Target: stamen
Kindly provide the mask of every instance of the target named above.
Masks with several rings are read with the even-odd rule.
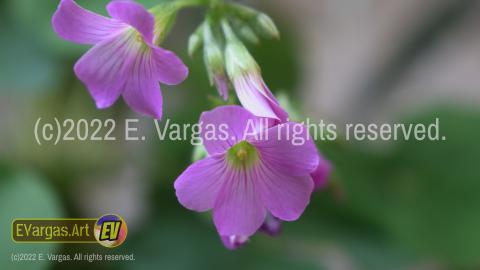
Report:
[[[135,40],[138,42],[143,43],[144,40],[142,35],[141,34],[137,32],[135,35]]]
[[[244,168],[244,167],[253,165],[259,158],[259,156],[256,148],[252,145],[246,141],[241,141],[229,149],[227,153],[227,158],[234,167],[240,167]]]
[[[241,149],[236,153],[237,157],[242,161],[245,161],[247,159],[248,155],[247,151],[245,149]]]

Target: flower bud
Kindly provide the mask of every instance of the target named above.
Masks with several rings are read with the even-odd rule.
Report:
[[[217,46],[204,46],[204,59],[211,85],[215,84],[216,87],[220,95],[226,100],[228,99],[228,83],[225,72],[224,65],[224,61],[223,54]]]
[[[233,80],[247,73],[252,73],[259,74],[260,70],[256,62],[246,48],[241,42],[237,41],[238,42],[228,42],[225,51],[225,56],[226,66],[227,72],[231,80]]]
[[[193,56],[199,49],[202,46],[203,42],[203,26],[205,25],[201,24],[197,29],[189,38],[188,43],[188,52],[190,57],[194,57]]]
[[[228,83],[226,74],[225,69],[225,65],[224,56],[219,44],[216,40],[209,25],[207,24],[203,27],[204,47],[204,60],[210,81],[211,85],[215,84],[218,91],[221,96],[226,100],[228,99]]]
[[[227,5],[227,11],[231,13],[233,15],[243,20],[251,20],[255,18],[259,13],[259,12],[252,8],[239,4],[232,3],[232,4]]]
[[[250,23],[255,26],[257,31],[267,37],[279,39],[280,35],[278,29],[272,19],[267,15],[254,9],[238,4],[228,4],[227,7],[227,11],[231,13],[235,17],[241,20],[241,21]]]
[[[261,32],[262,33],[267,36],[273,38],[278,39],[280,38],[280,34],[277,27],[276,26],[272,19],[267,15],[263,13],[261,13],[257,16],[256,20],[256,24]]]
[[[252,28],[246,25],[245,25],[241,27],[239,33],[241,36],[242,37],[249,42],[256,45],[260,43],[260,39],[258,37],[252,29]]]
[[[213,78],[215,74],[225,73],[224,72],[224,60],[223,55],[219,47],[215,45],[211,44],[206,44],[204,47],[204,59],[207,70],[208,70],[211,82],[213,83]]]
[[[222,26],[227,42],[225,49],[225,60],[227,72],[229,76],[232,81],[235,79],[248,73],[252,73],[259,74],[260,70],[256,62],[242,42],[238,40],[230,26],[226,21],[222,21]]]

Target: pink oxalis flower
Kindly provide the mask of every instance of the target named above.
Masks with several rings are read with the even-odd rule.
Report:
[[[82,44],[95,45],[75,64],[74,71],[78,78],[86,85],[98,108],[102,109],[112,106],[121,95],[131,108],[139,113],[159,119],[162,117],[162,98],[159,82],[169,85],[175,85],[180,83],[188,76],[188,69],[181,60],[173,53],[156,46],[154,42],[156,35],[154,27],[155,21],[154,16],[141,5],[131,0],[118,0],[110,2],[107,6],[107,10],[111,18],[99,15],[84,9],[71,0],[61,0],[57,10],[53,16],[52,21],[53,28],[59,36],[69,41]]]
[[[319,191],[323,189],[328,185],[329,179],[332,169],[332,164],[319,153],[319,164],[317,168],[314,172],[310,174],[314,182],[314,190]],[[265,220],[257,232],[261,232],[273,237],[277,236],[281,233],[282,229],[282,221],[268,213],[267,214]],[[243,236],[239,235],[230,235],[228,236],[221,236],[221,240],[225,247],[231,250],[237,249],[245,245],[250,241],[250,237]]]
[[[315,185],[315,190],[318,191],[323,189],[327,186],[329,182],[329,178],[333,168],[331,162],[326,159],[321,155],[319,155],[319,164],[317,168],[311,175]]]
[[[175,182],[176,195],[180,203],[188,209],[201,212],[213,210],[213,219],[218,232],[225,244],[230,244],[234,248],[242,244],[262,226],[269,214],[280,220],[291,221],[298,219],[308,204],[314,188],[314,181],[310,175],[319,165],[319,154],[304,125],[288,122],[273,126],[266,126],[265,118],[261,118],[238,106],[224,106],[202,114],[200,121],[205,126],[213,126],[228,133],[226,137],[213,136],[202,128],[203,143],[210,156],[191,165]]]
[[[227,74],[235,89],[238,98],[242,106],[258,117],[263,117],[275,119],[280,123],[288,121],[288,113],[281,107],[279,103],[265,83],[261,74],[261,70],[256,62],[243,43],[239,41],[228,24],[225,21],[222,25],[226,36],[227,43],[225,49],[225,62]]]

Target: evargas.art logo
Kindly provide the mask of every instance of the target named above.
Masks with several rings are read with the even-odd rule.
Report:
[[[127,232],[127,225],[123,218],[117,215],[112,214],[108,214],[97,219],[93,218],[25,218],[12,220],[12,240],[17,243],[98,243],[106,247],[113,248],[119,246],[126,240]]]
[[[103,246],[111,248],[116,247],[120,245],[125,241],[127,234],[128,230],[125,222],[120,216],[116,215],[105,215],[100,218],[96,222],[94,231],[95,239]]]

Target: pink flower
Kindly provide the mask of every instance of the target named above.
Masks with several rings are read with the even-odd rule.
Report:
[[[328,183],[330,174],[331,174],[333,168],[331,163],[321,155],[319,155],[319,164],[317,168],[311,175],[315,185],[315,190],[320,190],[326,187]]]
[[[94,45],[75,65],[74,70],[78,78],[86,85],[98,108],[102,109],[112,106],[121,95],[130,107],[139,113],[159,119],[162,117],[162,98],[159,82],[169,85],[175,85],[180,83],[188,76],[188,69],[175,54],[154,45],[154,17],[141,5],[131,0],[119,0],[110,2],[106,7],[111,19],[91,12],[80,7],[72,0],[61,0],[59,6],[52,19],[53,28],[58,35],[65,39],[76,43]]]
[[[232,42],[227,45],[226,52],[226,63],[228,74],[234,86],[237,96],[243,107],[252,112],[255,116],[276,119],[280,122],[284,122],[288,120],[288,115],[271,92],[265,83],[261,75],[261,72],[259,67],[251,55],[249,54],[244,45],[238,42]]]
[[[284,122],[288,120],[288,114],[280,105],[265,83],[262,77],[260,68],[252,56],[242,42],[240,42],[227,22],[223,20],[222,25],[227,41],[225,49],[225,63],[228,76],[234,87],[238,98],[243,107],[248,110],[256,116],[275,119],[279,122]]]
[[[176,195],[180,203],[188,209],[201,212],[212,210],[214,223],[220,236],[234,236],[243,240],[252,235],[261,227],[269,212],[273,217],[286,221],[293,221],[299,218],[308,204],[314,188],[314,183],[310,174],[318,167],[319,157],[316,147],[310,138],[304,125],[289,122],[273,126],[266,125],[265,118],[261,118],[238,106],[224,106],[202,114],[200,121],[203,125],[216,127],[216,131],[225,131],[212,138],[211,132],[202,128],[202,137],[209,156],[193,164],[182,173],[175,182]]]

